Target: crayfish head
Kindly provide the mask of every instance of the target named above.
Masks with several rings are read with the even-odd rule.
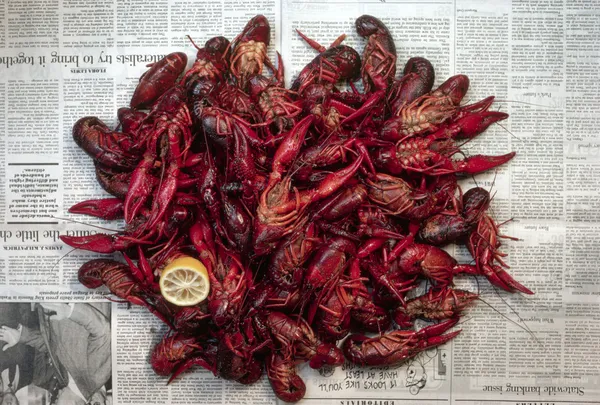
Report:
[[[490,193],[486,190],[480,187],[476,187],[468,190],[463,197],[463,211],[462,213],[467,223],[471,224],[477,222],[489,206],[491,199]]]
[[[109,259],[94,259],[83,264],[78,271],[78,279],[81,284],[88,288],[92,289],[97,288],[103,285],[102,275],[106,271],[110,271],[111,268],[116,267],[122,267],[127,268],[127,266],[119,262]]]
[[[305,394],[306,388],[305,384],[301,377],[297,375],[293,375],[289,378],[288,383],[289,383],[287,392],[283,393],[280,391],[275,392],[279,398],[286,402],[296,402],[303,398]]]
[[[253,234],[254,238],[253,245],[257,257],[271,252],[277,245],[282,238],[290,233],[299,226],[298,221],[298,211],[297,202],[290,200],[291,177],[287,177],[280,181],[271,179],[261,196],[253,226]]]
[[[384,32],[389,34],[389,32],[385,25],[377,18],[369,15],[361,15],[355,22],[356,31],[359,35],[364,38],[374,34],[378,32]]]
[[[73,125],[72,134],[74,140],[78,146],[85,150],[86,143],[89,142],[88,138],[91,138],[90,134],[90,130],[94,129],[101,132],[110,132],[110,128],[103,123],[99,118],[91,116],[87,116],[80,119]]]
[[[339,45],[328,49],[328,50],[321,54],[323,58],[334,61],[333,62],[336,66],[336,70],[341,79],[345,79],[351,81],[357,78],[360,74],[361,60],[360,55],[351,47],[344,45]]]
[[[248,364],[251,359],[247,359],[240,356],[232,350],[234,346],[239,347],[243,346],[243,339],[240,333],[239,332],[226,335],[220,342],[217,351],[216,361],[217,369],[217,375],[228,380],[238,380],[243,378],[248,372]]]
[[[205,301],[193,307],[183,307],[175,314],[173,322],[175,329],[182,332],[182,333],[197,334],[201,333],[207,329],[207,325],[210,319],[209,311],[207,305],[207,301]]]
[[[231,314],[231,310],[227,299],[214,299],[209,302],[208,307],[212,317],[213,321],[218,327],[222,327],[233,322],[233,318]]]
[[[271,82],[268,78],[260,74],[256,74],[251,77],[248,84],[248,92],[253,98],[258,99],[259,95],[268,88]]]
[[[307,86],[303,91],[302,96],[305,106],[309,109],[313,108],[315,105],[319,105],[324,103],[331,92],[331,89],[320,83],[315,83]]]
[[[453,105],[457,106],[466,94],[468,90],[470,82],[468,77],[465,75],[455,75],[448,79],[434,91],[432,95],[436,97],[449,97]]]
[[[247,372],[241,377],[237,379],[237,382],[247,385],[252,384],[259,380],[262,375],[262,364],[257,360],[253,356],[246,366]]]
[[[194,117],[197,121],[201,122],[202,118],[202,113],[205,107],[207,107],[210,103],[210,96],[217,86],[216,81],[209,77],[198,74],[195,74],[190,76],[186,83],[187,95],[192,101],[193,108],[192,113]]]
[[[430,61],[425,58],[421,57],[412,57],[406,62],[403,73],[405,75],[413,73],[417,75],[418,79],[422,84],[422,90],[421,95],[426,93],[430,91],[433,85],[435,76],[434,69]]]
[[[147,114],[141,111],[129,108],[130,107],[120,107],[117,113],[119,122],[121,123],[122,128],[122,132],[127,133],[133,133],[140,126],[142,122],[147,116]]]
[[[374,151],[371,157],[376,168],[385,170],[393,174],[398,174],[402,172],[403,168],[399,157],[397,157],[396,147],[392,145],[388,147],[378,148]]]
[[[284,227],[276,225],[271,225],[267,223],[262,223],[258,217],[254,220],[254,239],[253,243],[254,253],[257,256],[261,256],[273,251],[281,239],[286,234],[286,230]]]
[[[225,56],[228,51],[230,47],[230,41],[226,38],[222,36],[217,36],[210,39],[206,41],[204,48],[208,53],[215,56],[219,58]]]
[[[155,350],[152,353],[150,361],[152,368],[156,374],[162,376],[166,376],[170,375],[173,371],[178,362],[171,361],[165,357],[162,353]]]
[[[435,245],[441,245],[458,239],[468,234],[470,230],[470,228],[464,218],[460,215],[436,214],[426,219],[419,231],[419,238],[427,243]]]
[[[366,331],[374,333],[379,333],[382,331],[388,330],[391,325],[391,318],[388,313],[384,308],[377,306],[371,302],[364,304],[364,310],[360,311],[356,311],[352,315],[354,323],[357,323]],[[361,302],[358,299],[357,302]]]
[[[306,387],[302,379],[296,373],[295,364],[291,354],[291,350],[286,350],[285,354],[272,352],[265,362],[268,379],[274,392],[278,398],[287,403],[293,403],[297,402],[303,398],[306,391]]]
[[[210,139],[220,146],[227,147],[228,138],[232,135],[233,131],[230,117],[217,109],[210,107],[203,107],[199,115],[200,120],[205,133]],[[196,112],[193,113],[197,116]]]
[[[173,114],[180,110],[187,100],[187,93],[186,88],[178,85],[175,85],[165,92],[156,102],[152,110],[156,112],[166,113]]]
[[[152,351],[150,358],[150,364],[154,371],[159,375],[163,376],[170,375],[179,362],[185,360],[185,357],[190,354],[193,349],[192,343],[193,339],[186,337],[181,334],[175,333],[165,335],[163,339],[157,344]]]
[[[261,42],[268,46],[270,42],[270,25],[266,17],[262,15],[257,15],[248,22],[243,31],[240,38],[240,42],[247,42],[252,41]]]

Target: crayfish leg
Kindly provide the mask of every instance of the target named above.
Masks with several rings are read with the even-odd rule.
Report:
[[[347,124],[363,116],[368,113],[371,109],[379,106],[380,102],[385,96],[386,93],[385,90],[380,90],[373,92],[370,96],[360,108],[350,115],[344,119],[341,123],[342,125]]]
[[[198,365],[202,367],[216,375],[216,369],[215,365],[210,365],[204,358],[197,356],[199,357],[193,357],[177,365],[173,371],[173,372],[167,383],[167,385],[177,378],[180,374],[186,371],[192,367]]]

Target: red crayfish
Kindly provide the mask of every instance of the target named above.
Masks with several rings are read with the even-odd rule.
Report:
[[[91,215],[106,221],[123,220],[122,230],[81,236],[61,235],[61,240],[72,247],[104,254],[120,253],[123,258],[96,258],[80,266],[79,282],[90,289],[104,286],[118,299],[147,308],[170,328],[150,354],[150,363],[156,374],[174,379],[193,366],[200,366],[221,378],[245,384],[256,382],[265,371],[275,395],[286,403],[302,400],[307,388],[295,368],[305,361],[313,369],[340,366],[345,360],[361,366],[394,366],[456,337],[461,330],[450,331],[480,296],[452,286],[456,275],[485,276],[491,284],[509,292],[533,293],[509,275],[506,254],[500,250],[504,236],[489,211],[492,200],[488,191],[478,187],[462,192],[458,176],[474,175],[510,162],[515,152],[496,156],[478,155],[457,159],[466,143],[509,115],[491,110],[494,96],[469,104],[462,103],[470,86],[467,75],[454,75],[434,90],[434,67],[425,57],[411,57],[396,78],[397,52],[392,35],[382,20],[366,14],[355,20],[356,33],[366,41],[362,56],[344,41],[343,33],[328,49],[296,31],[318,54],[293,78],[291,88],[285,88],[282,55],[268,58],[272,30],[265,15],[256,15],[232,41],[217,35],[196,48],[196,60],[186,72],[187,55],[178,51],[149,66],[132,95],[130,106],[118,109],[118,125],[113,129],[94,116],[83,117],[73,124],[73,140],[92,159],[99,184],[112,196],[79,202],[68,209],[71,214]],[[189,305],[171,298],[164,283],[183,255],[197,265],[195,276],[203,276],[205,295]],[[461,264],[441,246],[452,243],[463,244],[473,257],[473,264]],[[192,280],[181,276],[179,293],[191,291]],[[434,323],[416,331],[414,322],[418,317]]]

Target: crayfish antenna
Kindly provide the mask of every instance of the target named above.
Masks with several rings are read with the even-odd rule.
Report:
[[[50,270],[51,271],[53,271],[63,259],[69,255],[76,250],[78,249],[76,248],[74,248],[68,252],[58,259],[58,260],[53,266]]]
[[[105,228],[100,226],[79,221],[73,219],[60,217],[52,216],[51,217],[51,218],[70,222],[79,224],[84,225],[98,229],[110,232],[113,232],[117,233],[121,231],[119,230],[112,229],[108,228]]]
[[[193,40],[190,35],[186,35],[186,36],[195,48],[199,51],[203,48],[198,47]]]
[[[524,101],[520,100],[495,100],[496,103],[516,103],[530,106],[541,107],[550,109],[554,110],[559,108],[553,106],[541,104],[537,104]]]
[[[501,312],[489,303],[480,297],[476,299],[482,302],[489,307],[495,312],[513,324],[527,333],[544,349],[543,343],[539,340],[535,334],[529,327],[524,320],[505,299],[499,292],[498,287],[492,286],[495,292],[503,303],[516,315],[518,319],[523,325],[520,324]]]
[[[516,135],[503,125],[499,123],[496,123],[497,125],[503,129],[508,133],[514,138],[522,142],[524,142],[525,141],[518,137]],[[538,143],[538,141],[533,140],[533,142]],[[539,144],[541,144],[540,142]]]

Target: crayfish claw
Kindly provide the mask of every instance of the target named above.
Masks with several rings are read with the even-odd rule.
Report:
[[[507,119],[509,115],[505,113],[496,111],[484,111],[479,113],[469,114],[457,121],[455,125],[458,129],[458,133],[452,136],[455,139],[472,139],[483,132],[488,129],[488,127],[497,122]]]
[[[476,155],[468,158],[463,161],[456,162],[457,172],[468,174],[477,174],[492,169],[505,163],[511,160],[516,155],[515,151],[507,154],[498,156]]]
[[[462,332],[462,330],[458,330],[453,332],[438,336],[434,336],[427,339],[426,344],[422,349],[422,351],[441,345],[442,345],[448,342],[457,336]]]
[[[69,213],[88,215],[100,218],[106,220],[114,220],[123,218],[124,212],[124,207],[123,200],[119,198],[107,198],[103,199],[87,200],[76,204],[69,208]]]
[[[502,268],[500,266],[494,265],[491,271],[484,271],[488,279],[493,284],[507,291],[511,292],[518,291],[533,296],[534,292],[515,280],[511,275]]]
[[[95,235],[81,236],[60,235],[60,239],[65,243],[73,248],[87,250],[98,253],[113,253],[116,251],[121,250],[120,247],[126,248],[126,245],[121,246],[117,246],[116,237],[112,235],[104,234],[93,234]]]

